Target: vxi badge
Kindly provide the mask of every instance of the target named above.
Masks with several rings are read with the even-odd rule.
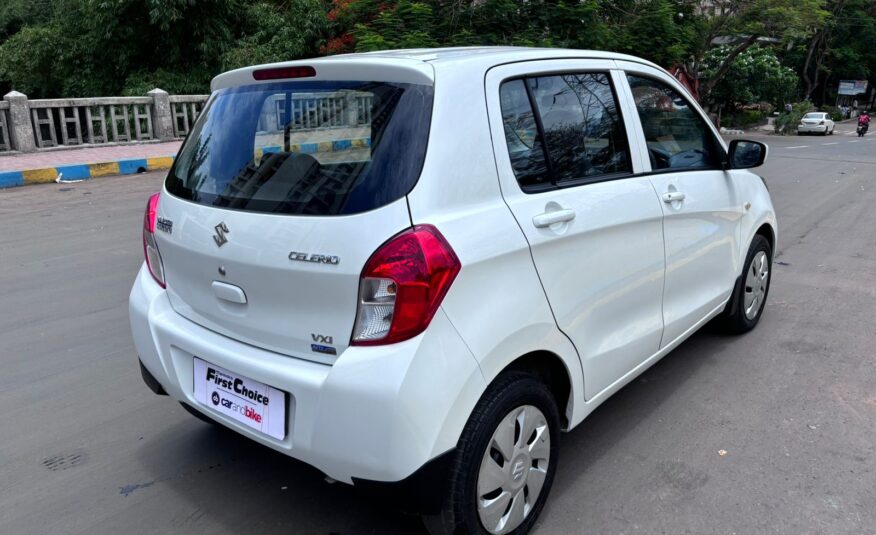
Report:
[[[293,261],[298,261],[334,265],[339,264],[339,257],[319,254],[312,254],[293,251],[289,253],[289,259]]]

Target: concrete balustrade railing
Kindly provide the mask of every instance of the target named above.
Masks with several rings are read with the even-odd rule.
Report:
[[[170,95],[161,89],[154,89],[144,97],[112,97],[28,100],[26,95],[13,91],[4,96],[0,104],[0,152],[16,151],[29,152],[64,147],[104,145],[173,140],[186,135],[206,102],[208,95]]]
[[[4,96],[0,103],[0,152],[31,152],[65,147],[88,146],[174,140],[186,136],[206,103],[209,95],[171,95],[160,89],[155,89],[142,97],[120,97],[45,99],[30,100],[23,94],[13,91]],[[373,95],[365,92],[344,91],[329,93],[302,93],[291,96],[290,121],[285,118],[285,100],[282,95],[271,97],[263,108],[258,129],[265,132],[281,131],[285,128],[295,131],[353,128],[370,125]]]
[[[170,95],[168,99],[172,117],[173,135],[177,137],[183,137],[188,134],[193,123],[200,113],[206,100],[206,96],[194,95],[195,96],[183,95]]]
[[[9,103],[4,101],[0,101],[0,152],[11,150],[11,144],[9,136],[9,130],[7,120],[7,111],[9,107]]]
[[[263,108],[259,124],[259,131],[275,131],[281,129],[280,125],[287,125],[291,131],[299,131],[334,128],[348,128],[370,124],[373,94],[365,92],[340,91],[328,93],[301,93],[293,94],[290,99],[291,116],[289,122],[284,118],[285,100],[282,94],[270,98]]]

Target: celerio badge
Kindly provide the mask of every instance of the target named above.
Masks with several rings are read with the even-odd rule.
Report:
[[[312,254],[293,251],[289,253],[289,259],[293,261],[298,261],[322,264],[337,265],[339,262],[339,257],[332,255]]]

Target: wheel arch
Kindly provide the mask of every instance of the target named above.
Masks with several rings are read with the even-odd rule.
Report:
[[[772,254],[775,255],[775,248],[776,238],[775,231],[772,226],[769,222],[764,222],[756,231],[754,235],[760,235],[764,237],[769,243]],[[749,248],[751,239],[749,241]]]
[[[559,409],[563,429],[568,430],[570,425],[573,403],[571,374],[563,359],[555,353],[545,350],[535,350],[520,356],[508,364],[493,380],[494,381],[506,373],[516,371],[530,374],[544,382],[553,395]]]

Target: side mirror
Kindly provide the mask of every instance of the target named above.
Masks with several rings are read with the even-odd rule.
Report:
[[[766,159],[768,154],[768,149],[767,145],[756,141],[740,140],[737,139],[730,142],[728,153],[728,161],[730,169],[748,169],[762,166]]]

